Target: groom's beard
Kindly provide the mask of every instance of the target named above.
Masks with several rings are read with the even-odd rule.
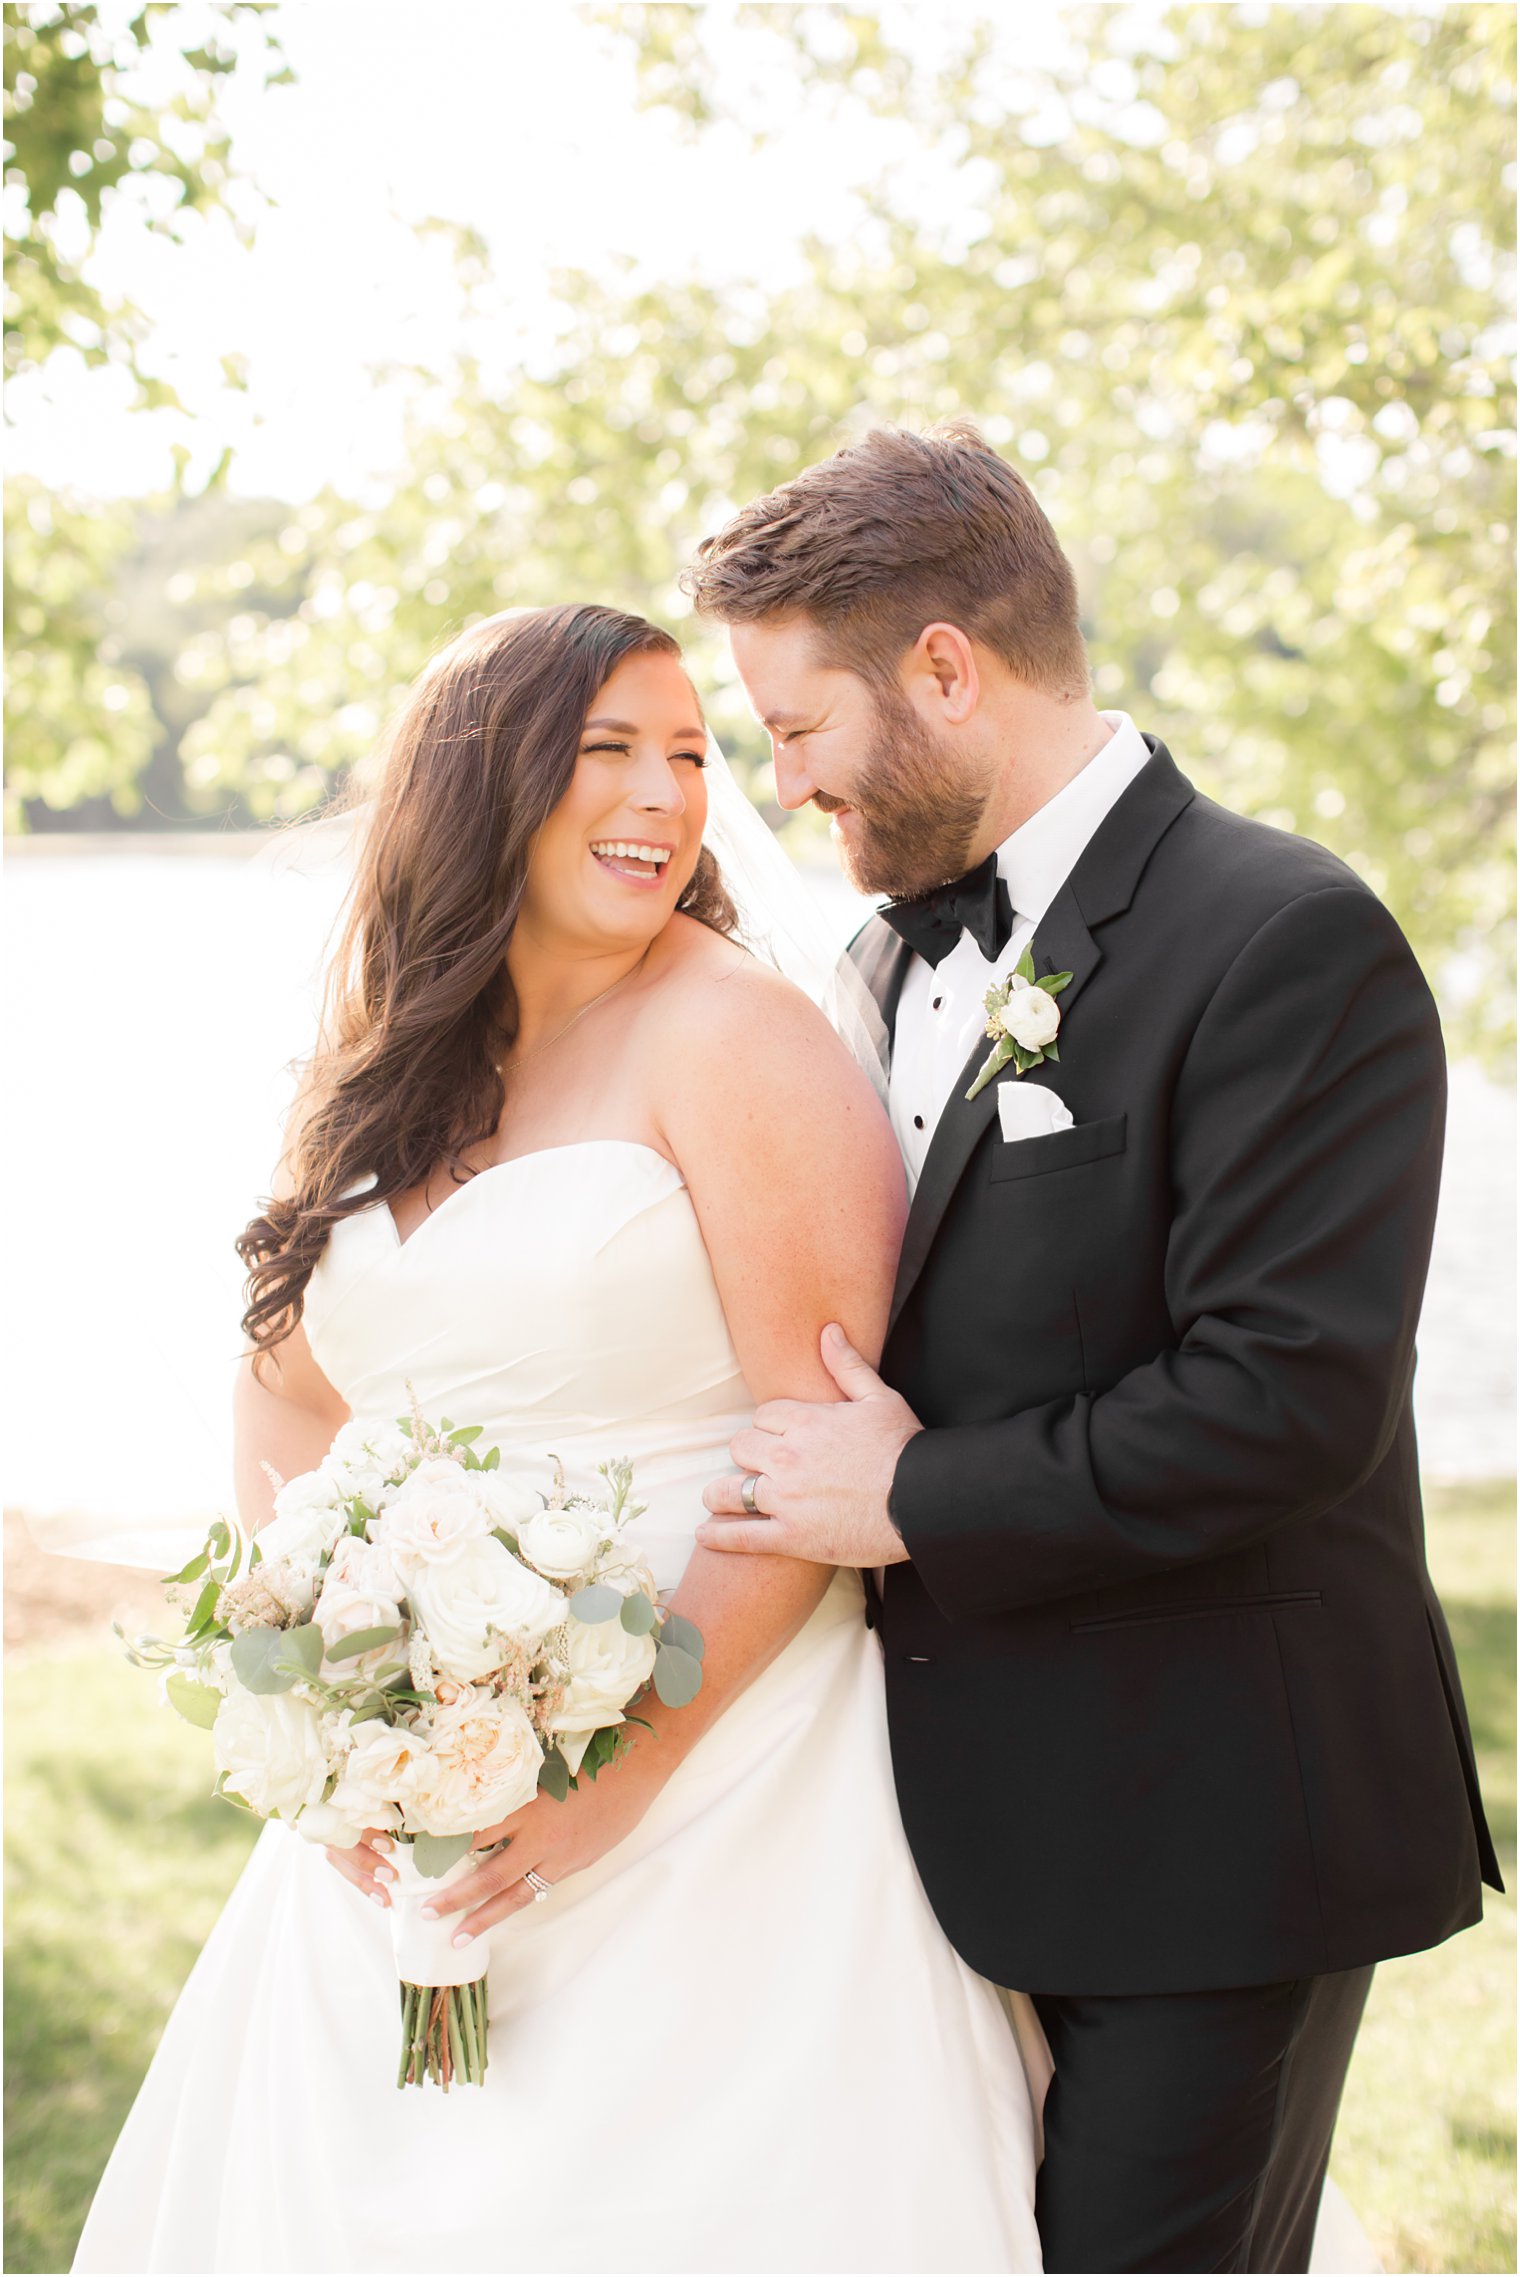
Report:
[[[854,827],[835,834],[845,875],[859,893],[887,893],[895,899],[914,898],[963,875],[983,812],[984,800],[957,771],[905,701],[894,692],[874,694],[873,747],[859,768],[859,790],[847,801],[819,791],[812,802],[826,814],[853,807]]]

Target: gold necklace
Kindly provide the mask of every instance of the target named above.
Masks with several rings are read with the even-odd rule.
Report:
[[[524,1060],[540,1053],[565,1036],[581,1018],[624,986],[640,971],[650,952],[647,947],[633,968],[614,983],[587,1002],[555,1033],[516,1057],[512,1064],[519,1067]]]

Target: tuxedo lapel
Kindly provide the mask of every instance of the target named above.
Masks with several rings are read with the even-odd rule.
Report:
[[[997,1080],[989,1083],[970,1101],[966,1097],[991,1047],[991,1039],[980,1034],[934,1131],[910,1208],[892,1300],[889,1335],[924,1265],[943,1215],[981,1137],[996,1115]],[[1085,923],[1069,881],[1062,889],[1035,933],[1032,946],[1038,976],[1068,970],[1073,977],[1060,997],[1063,1037],[1070,1008],[1103,955]],[[1048,1061],[1019,1080],[1030,1083],[1059,1081],[1059,1066]]]
[[[1166,830],[1195,794],[1159,740],[1146,736],[1152,760],[1115,805],[1036,928],[1031,945],[1038,978],[1068,970],[1073,978],[1060,996],[1062,1049],[1080,992],[1101,964],[1103,952],[1091,929],[1128,909],[1147,861]],[[889,1336],[925,1265],[941,1221],[980,1138],[996,1114],[996,1080],[969,1101],[965,1097],[992,1045],[982,1035],[962,1070],[933,1135],[910,1209],[891,1304]],[[1059,1086],[1059,1064],[1047,1061],[1018,1081]],[[905,964],[896,977],[895,1014]],[[1080,1049],[1080,1027],[1073,1035],[1073,1049]]]
[[[913,952],[909,945],[879,917],[872,917],[849,945],[846,953],[878,1007],[886,1030],[889,1058],[898,1007]]]

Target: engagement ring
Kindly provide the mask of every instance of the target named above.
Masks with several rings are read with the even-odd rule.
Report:
[[[535,1871],[530,1869],[523,1876],[524,1881],[533,1892],[534,1902],[540,1902],[550,1895],[552,1885]]]

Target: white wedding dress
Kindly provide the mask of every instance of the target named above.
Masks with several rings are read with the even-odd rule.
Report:
[[[1044,2048],[1026,2003],[1005,2000],[959,1960],[935,1924],[909,1855],[894,1802],[877,1640],[863,1625],[858,1577],[839,1574],[802,1632],[693,1749],[632,1835],[593,1867],[490,1933],[491,2067],[483,2089],[397,2091],[398,2002],[387,1920],[292,1830],[267,1828],[187,1983],[101,2183],[73,2266],[80,2271],[1038,2271],[1033,2195]],[[727,1442],[751,1407],[681,1173],[646,1145],[595,1139],[498,1164],[452,1193],[403,1245],[383,1207],[339,1226],[311,1282],[305,1319],[316,1358],[358,1416],[405,1414],[410,1382],[427,1414],[482,1425],[504,1464],[540,1476],[551,1451],[586,1485],[599,1459],[629,1455],[646,1511],[633,1528],[663,1588],[682,1575],[707,1480],[728,1467]]]

